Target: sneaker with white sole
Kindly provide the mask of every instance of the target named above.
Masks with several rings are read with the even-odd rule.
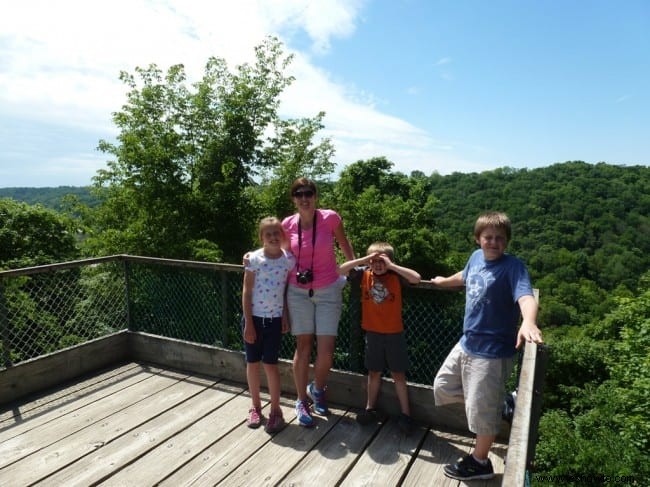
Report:
[[[314,413],[323,416],[329,415],[330,411],[329,411],[325,397],[325,389],[320,390],[316,388],[313,382],[308,385],[306,389],[306,393],[309,398],[313,404],[313,409]]]
[[[309,405],[307,401],[298,399],[296,403],[295,409],[296,417],[300,425],[306,427],[310,427],[314,425],[314,421],[310,413],[309,409]]]
[[[484,465],[474,459],[473,455],[469,454],[454,464],[445,466],[444,469],[444,474],[448,477],[462,481],[465,480],[492,479],[495,475],[491,461],[487,458],[487,463]]]

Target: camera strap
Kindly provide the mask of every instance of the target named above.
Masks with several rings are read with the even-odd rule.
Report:
[[[316,235],[318,210],[315,210],[314,214],[314,218],[312,228],[312,248],[311,265],[310,269],[311,269],[313,273],[313,262],[315,250]],[[298,223],[298,240],[299,246],[298,261],[297,263],[298,267],[298,271],[300,271],[300,263],[302,243],[302,227],[300,218],[299,216]]]

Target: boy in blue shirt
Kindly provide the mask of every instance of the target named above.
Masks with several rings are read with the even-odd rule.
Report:
[[[474,227],[474,237],[480,248],[472,254],[463,270],[449,277],[438,276],[430,280],[439,288],[465,287],[466,298],[463,334],[459,342],[452,350],[438,372],[434,381],[434,398],[437,406],[464,401],[470,431],[476,434],[476,443],[473,453],[444,468],[445,475],[458,480],[489,479],[495,476],[488,454],[500,427],[506,381],[512,372],[515,352],[525,341],[543,343],[542,336],[536,323],[538,307],[526,267],[521,260],[504,252],[511,237],[511,223],[506,214],[498,212],[488,212],[479,216]],[[523,321],[518,330],[520,316]]]

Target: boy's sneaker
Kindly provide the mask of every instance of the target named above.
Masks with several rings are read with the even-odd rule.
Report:
[[[365,409],[362,413],[357,414],[356,419],[357,422],[362,425],[366,425],[371,423],[375,423],[380,420],[380,416],[377,410],[373,408]]]
[[[490,460],[487,458],[487,464],[483,465],[475,460],[473,456],[469,454],[452,465],[448,465],[444,467],[444,474],[448,477],[459,480],[463,480],[492,479],[495,474]]]
[[[313,382],[308,385],[306,389],[306,393],[309,398],[313,404],[313,411],[317,414],[323,416],[327,416],[330,412],[327,405],[325,397],[325,389],[321,390],[316,389],[315,385]]]
[[[398,426],[402,433],[406,435],[410,435],[413,431],[414,427],[413,422],[411,417],[403,413],[401,413],[398,419]]]
[[[276,412],[271,412],[268,419],[267,423],[265,427],[265,431],[270,434],[275,433],[281,430],[285,426],[285,422],[281,411]]]
[[[254,429],[259,427],[262,422],[262,417],[261,408],[257,407],[253,407],[249,410],[249,414],[247,422],[247,426]]]
[[[309,410],[309,406],[307,401],[297,400],[295,408],[296,418],[301,426],[310,427],[314,425],[314,422]]]

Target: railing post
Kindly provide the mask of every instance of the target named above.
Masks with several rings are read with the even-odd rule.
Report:
[[[4,291],[4,279],[0,279],[0,324],[1,336],[3,347],[3,355],[2,359],[5,367],[8,368],[12,365],[10,352],[9,329],[9,325],[8,312],[6,304],[6,299]]]
[[[228,291],[229,289],[228,284],[227,273],[221,271],[220,276],[221,295],[222,317],[222,342],[224,347],[227,348],[229,347],[229,339],[228,334],[229,326],[229,322],[231,318],[230,305],[229,307]]]
[[[352,371],[357,372],[362,372],[363,338],[361,327],[361,278],[362,274],[357,272],[353,272],[349,282],[350,288],[350,293],[348,306],[350,330],[350,366]]]
[[[541,344],[537,346],[537,354],[535,364],[533,387],[533,395],[532,399],[530,429],[528,440],[527,457],[526,465],[528,470],[534,470],[534,462],[538,431],[539,421],[541,416],[542,404],[542,394],[547,364],[549,357],[549,347]]]
[[[127,256],[125,257],[123,262],[125,287],[125,297],[127,328],[129,331],[133,331],[131,316],[130,281],[131,266]]]

